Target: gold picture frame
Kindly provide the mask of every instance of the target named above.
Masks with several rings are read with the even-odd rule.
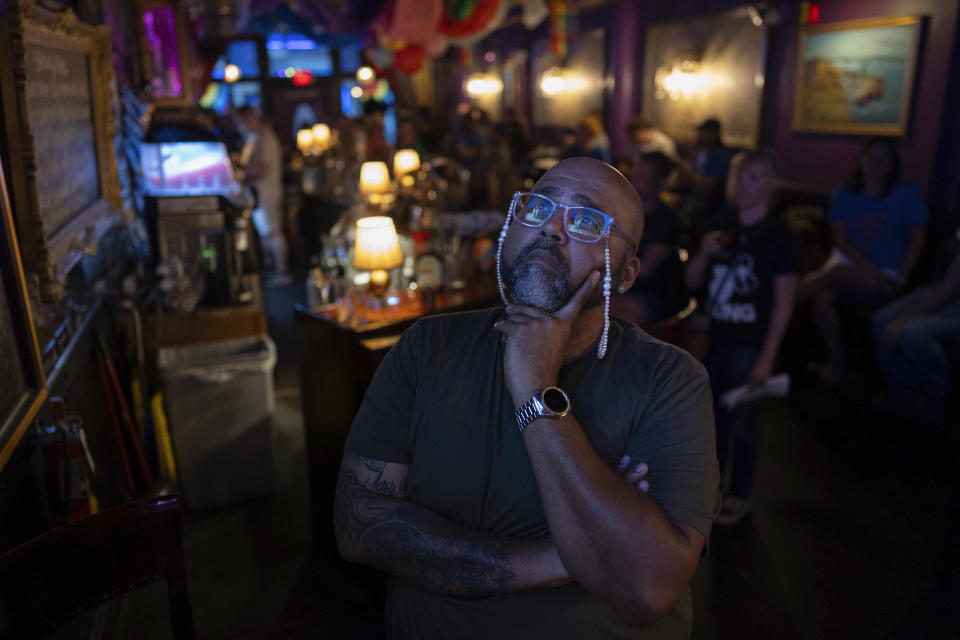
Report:
[[[72,10],[54,13],[37,5],[35,0],[10,0],[8,17],[0,22],[0,74],[4,130],[10,162],[10,196],[14,207],[24,271],[38,275],[41,295],[46,301],[59,299],[66,276],[82,257],[92,252],[103,235],[122,218],[122,197],[114,148],[115,123],[111,100],[115,93],[109,28],[103,25],[93,26],[80,22]]]
[[[187,46],[188,39],[184,12],[175,0],[136,0],[136,10],[137,36],[140,48],[140,58],[143,76],[153,88],[152,101],[158,108],[172,108],[187,107],[192,104],[190,62]],[[148,36],[145,21],[146,12],[166,10],[172,13],[176,35],[176,54],[179,73],[180,90],[178,95],[165,95],[170,88],[165,86],[164,69],[160,68],[165,65],[164,57],[169,53],[152,46],[151,40]]]
[[[905,134],[908,126],[922,22],[920,15],[870,19],[804,26],[800,28],[793,124],[794,131],[845,134],[899,136]]]
[[[26,283],[22,267],[2,165],[0,160],[0,288],[0,368],[0,469],[3,468],[47,397],[44,373],[26,290]]]

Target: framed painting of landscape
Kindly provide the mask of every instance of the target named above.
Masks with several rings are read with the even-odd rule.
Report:
[[[794,130],[801,131],[872,135],[903,135],[907,128],[920,36],[921,19],[918,15],[804,26],[800,32],[796,89],[793,124]]]

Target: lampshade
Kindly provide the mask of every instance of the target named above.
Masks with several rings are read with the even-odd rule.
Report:
[[[328,149],[330,145],[331,135],[330,129],[328,125],[321,123],[313,125],[312,130],[313,142],[318,151],[324,151]]]
[[[420,168],[420,159],[418,153],[412,149],[403,149],[397,151],[394,156],[394,174],[395,178],[399,178],[405,174],[416,170]]]
[[[395,268],[403,264],[403,256],[399,246],[398,236],[392,219],[385,216],[370,216],[357,220],[356,227],[356,239],[354,257],[354,268],[362,270],[382,270]]]
[[[302,129],[297,132],[297,149],[303,153],[307,153],[310,151],[314,141],[314,137],[313,132],[309,129]]]
[[[390,180],[387,165],[383,162],[376,161],[374,162],[364,162],[361,166],[359,185],[361,193],[366,194],[382,194],[390,192]]]

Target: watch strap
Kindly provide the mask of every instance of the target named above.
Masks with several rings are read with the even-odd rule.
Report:
[[[534,420],[547,414],[546,408],[540,399],[539,394],[536,394],[518,408],[515,413],[516,423],[521,433]]]

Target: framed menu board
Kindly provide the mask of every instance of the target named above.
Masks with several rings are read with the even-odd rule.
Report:
[[[111,91],[115,88],[110,59],[110,40],[108,27],[82,24],[72,11],[53,13],[37,5],[34,0],[10,0],[8,16],[0,29],[0,87],[2,98],[4,132],[9,142],[11,190],[25,272],[38,275],[43,298],[58,299],[67,273],[120,218],[122,199],[113,142],[114,120],[111,110]]]
[[[4,466],[14,448],[35,416],[46,396],[43,371],[28,302],[25,293],[25,284],[2,167],[0,161],[0,470]]]

